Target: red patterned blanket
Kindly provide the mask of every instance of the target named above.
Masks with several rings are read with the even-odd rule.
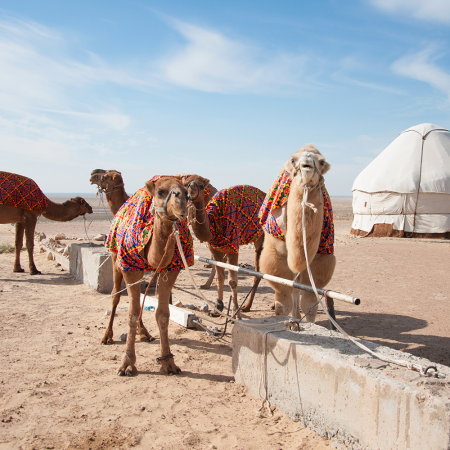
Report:
[[[0,204],[2,204],[25,209],[32,211],[44,211],[49,206],[50,201],[43,193],[37,185],[32,179],[16,174],[0,171]]]
[[[263,204],[259,212],[259,216],[260,222],[264,230],[271,235],[284,241],[285,239],[282,223],[284,216],[280,211],[286,206],[290,190],[291,181],[289,172],[282,170],[278,175],[266,196]],[[322,190],[324,206],[323,210],[324,216],[320,243],[317,253],[326,254],[334,254],[334,228],[332,207],[330,197],[324,186]]]
[[[143,255],[143,251],[152,234],[154,225],[154,216],[150,211],[152,203],[152,197],[144,187],[132,195],[122,206],[116,214],[111,225],[106,241],[105,246],[118,254],[118,266],[125,271],[152,271],[156,269],[151,267]],[[184,254],[189,267],[194,264],[193,242],[186,219],[177,223]],[[170,271],[183,270],[184,266],[177,245],[172,262],[164,269],[159,269],[160,272],[164,270]],[[190,175],[169,175],[181,181],[183,177],[187,177]],[[150,181],[156,181],[164,175],[155,175]],[[205,197],[207,192],[209,188],[205,188]]]
[[[206,209],[210,223],[212,237],[209,244],[220,251],[226,253],[238,253],[240,245],[244,245],[255,241],[264,233],[258,218],[258,213],[266,194],[253,186],[245,185],[238,185],[217,192],[209,202]]]

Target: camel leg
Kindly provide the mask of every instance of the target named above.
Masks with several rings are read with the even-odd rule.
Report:
[[[287,279],[294,280],[295,274],[288,268],[284,242],[271,236],[266,233],[264,246],[261,255],[260,262],[261,272]],[[299,319],[299,311],[293,311],[293,295],[298,295],[298,290],[294,289],[289,286],[284,285],[267,280],[271,286],[275,291],[275,295],[274,302],[276,315],[290,314],[294,317]]]
[[[217,293],[217,299],[216,306],[217,310],[222,311],[224,307],[223,300],[223,291],[225,279],[225,268],[217,266],[216,268],[218,288]],[[212,258],[216,261],[223,262],[226,255],[222,252],[211,247],[210,247]]]
[[[171,271],[166,274],[163,281],[162,276],[159,283],[158,298],[158,306],[155,314],[160,334],[160,354],[161,356],[158,361],[162,365],[160,370],[163,375],[177,374],[182,371],[175,365],[173,356],[170,351],[168,332],[170,312],[169,307],[169,297],[179,273],[179,271]]]
[[[143,319],[142,316],[138,324],[138,332],[140,341],[145,342],[151,342],[155,340],[148,331],[143,323]],[[159,277],[159,273],[158,276],[156,277]]]
[[[216,266],[213,265],[208,279],[206,283],[200,286],[200,289],[210,289],[211,286],[213,281],[216,274]],[[217,260],[214,256],[213,251],[214,250],[208,243],[209,248],[211,252],[211,258]],[[223,254],[221,253],[220,254],[223,258]],[[218,260],[221,261],[222,261],[222,259]]]
[[[13,270],[13,272],[24,272],[24,270],[21,266],[20,261],[20,253],[22,249],[23,245],[23,241],[25,226],[25,224],[20,222],[16,222],[15,227],[15,260]]]
[[[137,374],[135,346],[136,334],[140,312],[140,284],[136,282],[143,279],[144,272],[124,271],[122,273],[127,285],[127,289],[130,300],[128,319],[128,331],[126,345],[126,349],[122,359],[122,363],[118,371],[118,376],[131,376]]]
[[[264,241],[264,233],[258,240],[254,242],[255,250],[255,271],[258,272],[260,271],[260,258]],[[249,312],[251,308],[255,295],[261,279],[257,277],[254,277],[254,285],[251,293],[249,297],[241,309],[241,311],[245,312]]]
[[[37,275],[42,273],[36,269],[34,261],[34,257],[33,253],[34,249],[34,233],[37,221],[37,216],[33,215],[28,216],[26,221],[25,228],[26,245],[29,261],[29,269],[31,275]]]
[[[323,288],[328,284],[332,277],[335,269],[336,259],[334,255],[317,253],[314,258],[310,266],[314,281],[317,288]],[[306,321],[311,322],[315,321],[318,306],[315,307],[310,311],[312,307],[317,301],[316,297],[314,293],[303,290],[301,297],[301,309],[304,314],[306,314]],[[305,269],[300,276],[300,284],[311,285],[307,271]]]
[[[107,344],[114,344],[113,335],[113,324],[116,311],[118,305],[121,297],[121,293],[120,293],[123,276],[121,270],[117,266],[117,253],[111,252],[112,263],[113,269],[113,280],[112,301],[112,308],[110,317],[109,322],[103,337],[102,338],[100,344],[106,345]]]
[[[232,291],[233,311],[233,316],[238,310],[239,305],[238,304],[237,292],[238,280],[238,273],[232,270],[228,270],[228,283]],[[232,254],[227,254],[227,263],[231,265],[238,266],[238,261],[239,253],[234,253]],[[240,310],[236,318],[241,318]]]
[[[212,266],[210,274],[208,279],[205,284],[201,285],[200,288],[205,290],[210,289],[216,273],[216,269],[215,266]]]

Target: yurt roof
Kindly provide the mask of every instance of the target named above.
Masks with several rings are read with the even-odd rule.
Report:
[[[410,128],[399,134],[395,140],[372,161],[355,179],[352,189],[370,193],[380,192],[411,193],[417,192],[420,183],[420,192],[450,193],[450,131],[442,127],[429,123],[424,123]]]

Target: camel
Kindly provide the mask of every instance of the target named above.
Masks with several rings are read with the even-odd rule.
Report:
[[[137,374],[135,347],[136,331],[138,331],[141,341],[150,341],[154,340],[143,324],[140,312],[140,283],[145,271],[165,271],[165,275],[160,278],[158,290],[158,307],[156,313],[156,319],[160,333],[161,355],[157,360],[161,365],[161,373],[165,375],[176,374],[180,372],[174,361],[174,357],[171,353],[168,340],[169,310],[169,299],[171,291],[180,271],[184,268],[172,232],[175,222],[179,230],[184,252],[189,266],[194,264],[192,238],[189,232],[187,220],[189,193],[181,181],[182,176],[155,176],[150,180],[127,201],[116,215],[104,245],[112,251],[114,284],[113,295],[113,304],[109,324],[101,341],[102,345],[113,343],[113,320],[117,306],[120,300],[120,286],[123,278],[125,280],[130,300],[127,342],[124,356],[118,372],[119,376],[131,376]],[[190,201],[194,210],[192,227],[195,233],[205,240],[210,238],[209,223],[205,211],[205,190],[200,187],[208,185],[209,181],[197,175],[191,175],[185,182],[191,191],[198,191],[196,197]]]
[[[37,275],[42,273],[35,266],[33,254],[34,246],[34,233],[38,217],[42,214],[46,219],[57,221],[70,221],[87,213],[92,213],[92,208],[82,197],[75,197],[61,204],[53,202],[46,197],[34,181],[24,176],[6,172],[0,172],[0,223],[4,224],[15,223],[15,259],[13,272],[24,272],[20,263],[20,255],[23,245],[23,237],[26,236],[26,246],[29,262],[29,270],[31,275]]]
[[[97,169],[92,171],[90,181],[91,184],[97,184],[99,192],[105,193],[106,199],[111,212],[114,216],[123,204],[127,201],[129,197],[125,191],[124,184],[121,173],[115,170],[109,170]]]
[[[310,188],[305,209],[306,243],[308,259],[316,286],[322,288],[328,284],[334,272],[336,261],[333,251],[334,231],[332,217],[331,202],[324,186],[323,176],[331,166],[311,143],[297,150],[286,163],[271,188],[260,211],[260,217],[264,230],[264,247],[261,253],[260,264],[262,272],[272,275],[293,280],[299,273],[299,282],[306,285],[311,285],[306,268],[307,264],[303,245],[302,206],[305,185]],[[268,281],[275,291],[274,303],[276,315],[287,314],[299,319],[299,310],[297,306],[299,291],[291,287]],[[307,322],[314,322],[317,311],[316,298],[313,293],[301,291],[301,308]]]
[[[120,208],[126,201],[129,197],[125,191],[123,179],[121,173],[115,170],[110,170],[96,169],[91,172],[90,184],[97,184],[99,192],[105,193],[110,210],[113,215],[114,216]],[[209,193],[207,199],[205,199],[206,204],[218,190],[209,183],[206,188]],[[158,275],[153,280],[151,284],[153,288],[157,285]],[[213,266],[211,273],[211,283],[215,274],[215,270]],[[191,176],[189,175],[177,175],[181,180],[183,176],[187,179]]]
[[[213,260],[221,262],[225,261],[229,264],[238,266],[239,246],[253,242],[255,247],[255,270],[259,272],[259,259],[264,239],[264,234],[258,218],[258,213],[263,202],[266,194],[253,186],[245,185],[237,185],[217,192],[208,203],[206,211],[209,219],[212,237],[208,244]],[[241,316],[237,299],[238,274],[234,271],[228,270],[228,283],[232,291],[233,311],[240,318]],[[215,306],[219,311],[223,311],[223,290],[225,278],[225,269],[217,266],[218,284],[218,298]],[[243,306],[242,311],[249,311],[259,283],[261,279],[254,277],[254,285],[249,298]],[[208,280],[201,288],[206,289],[210,288],[215,272],[213,270]]]

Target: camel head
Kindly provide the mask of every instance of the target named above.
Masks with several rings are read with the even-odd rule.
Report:
[[[160,216],[173,222],[177,220],[184,220],[187,216],[187,208],[188,194],[187,190],[178,179],[171,177],[162,177],[154,181],[150,180],[146,182],[145,186],[150,195],[153,197],[153,204],[156,212],[161,212]]]
[[[330,169],[330,165],[319,151],[311,144],[307,144],[296,151],[284,165],[284,169],[288,171],[291,175],[291,181],[304,185],[309,184],[311,187],[317,185],[325,173]]]
[[[99,188],[105,191],[111,186],[119,186],[123,185],[123,179],[121,173],[115,170],[110,170],[96,169],[91,172],[91,176],[90,181],[91,184],[98,184]]]
[[[198,175],[191,175],[187,177],[183,177],[182,182],[186,188],[188,192],[189,198],[191,201],[195,201],[202,197],[205,202],[204,195],[204,191],[205,187],[210,183],[209,179],[204,178]]]
[[[77,212],[77,216],[85,215],[86,213],[91,214],[93,211],[91,206],[81,197],[77,197],[70,199],[68,202],[75,204],[78,210]]]

